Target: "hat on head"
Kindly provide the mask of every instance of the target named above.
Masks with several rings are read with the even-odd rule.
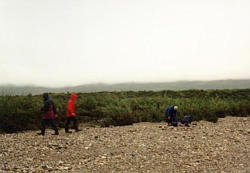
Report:
[[[178,110],[178,106],[174,106],[174,110]]]

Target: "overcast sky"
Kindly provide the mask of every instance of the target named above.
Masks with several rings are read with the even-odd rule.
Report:
[[[241,79],[250,77],[250,0],[244,0],[0,0],[0,84],[32,84],[44,86],[61,86],[103,82],[108,83],[133,82],[159,82],[183,80]]]

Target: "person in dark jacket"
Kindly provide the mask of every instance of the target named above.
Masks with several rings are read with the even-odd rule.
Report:
[[[177,126],[178,124],[178,120],[176,114],[177,114],[178,106],[170,106],[166,109],[165,113],[166,117],[166,121],[168,124],[169,125]]]
[[[53,118],[57,118],[57,114],[55,106],[53,101],[49,99],[49,97],[48,93],[44,93],[43,96],[44,105],[43,106],[41,109],[42,113],[42,126],[41,133],[39,133],[39,135],[43,135],[43,136],[45,135],[45,131],[46,125],[50,124],[54,130],[55,131],[54,135],[59,135],[58,130],[56,126],[55,119]]]
[[[67,120],[65,126],[65,132],[67,133],[71,133],[71,131],[69,131],[69,127],[70,121],[73,121],[73,125],[76,132],[77,132],[82,130],[79,130],[77,126],[77,122],[75,110],[75,100],[77,96],[75,95],[77,94],[71,94],[70,98],[67,104],[66,116]]]

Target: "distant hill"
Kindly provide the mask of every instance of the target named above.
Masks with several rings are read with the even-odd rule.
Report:
[[[183,81],[173,82],[151,83],[129,83],[111,84],[113,85],[100,83],[101,84],[95,84],[81,85],[73,87],[50,88],[45,87],[27,86],[4,85],[0,86],[0,95],[19,95],[36,94],[40,94],[46,92],[54,93],[71,92],[90,92],[113,91],[127,91],[134,90],[132,91],[151,90],[155,91],[164,90],[177,90],[200,89],[241,89],[250,88],[250,78],[245,80],[225,80],[203,81]]]

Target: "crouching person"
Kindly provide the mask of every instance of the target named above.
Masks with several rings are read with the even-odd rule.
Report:
[[[42,126],[41,133],[38,133],[38,135],[42,135],[44,136],[45,134],[45,130],[47,124],[51,125],[55,132],[53,135],[57,135],[59,134],[56,125],[54,118],[55,116],[57,119],[57,114],[55,106],[53,101],[49,99],[48,93],[44,93],[43,96],[44,105],[43,106],[41,109],[42,113]]]
[[[178,106],[170,106],[166,109],[165,113],[166,117],[166,121],[168,124],[169,125],[178,126],[178,120],[176,114],[177,114]]]
[[[192,120],[191,116],[188,115],[184,116],[185,117],[181,120],[181,124],[182,124],[189,127],[189,124],[191,124]]]
[[[76,132],[80,131],[82,131],[78,129],[77,125],[77,121],[75,111],[75,105],[74,103],[77,96],[75,95],[77,94],[71,94],[71,96],[67,104],[67,109],[66,114],[67,120],[65,126],[65,132],[67,133],[71,133],[71,131],[69,131],[69,127],[70,121],[73,121],[73,125]]]

